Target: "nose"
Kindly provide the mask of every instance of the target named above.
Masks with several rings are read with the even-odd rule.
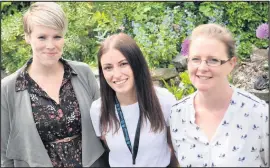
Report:
[[[121,73],[122,75],[121,70],[121,69],[117,67],[115,69],[114,67],[113,73],[113,77],[117,78],[121,77]]]
[[[207,71],[208,70],[208,66],[205,60],[202,60],[200,65],[198,66],[198,70]]]
[[[54,41],[52,40],[47,40],[46,47],[48,49],[54,49],[55,47]]]

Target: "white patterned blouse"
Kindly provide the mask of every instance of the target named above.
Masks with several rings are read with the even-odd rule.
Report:
[[[234,90],[230,105],[227,110],[210,143],[205,135],[195,123],[195,112],[193,103],[193,99],[197,92],[194,93],[184,98],[174,105],[171,110],[170,123],[170,129],[174,150],[175,153],[181,167],[222,167],[226,166],[231,167],[269,167],[269,118],[268,104],[251,94],[238,88],[232,87]]]

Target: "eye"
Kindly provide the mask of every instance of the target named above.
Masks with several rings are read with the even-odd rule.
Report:
[[[190,60],[193,62],[200,62],[202,60],[199,58],[195,57]]]
[[[45,39],[45,36],[39,36],[38,39],[43,40]]]
[[[213,58],[211,59],[210,60],[210,61],[215,62],[219,62],[219,60],[214,58]]]
[[[61,36],[56,36],[53,38],[60,39],[63,37]]]
[[[123,67],[129,64],[128,62],[122,62],[121,64],[120,62],[120,67]]]
[[[215,58],[212,58],[207,61],[210,63],[211,63],[215,64],[220,62],[220,60]]]
[[[112,66],[106,66],[102,69],[106,71],[111,71],[112,70]]]

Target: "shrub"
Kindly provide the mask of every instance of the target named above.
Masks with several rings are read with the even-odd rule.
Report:
[[[196,90],[196,89],[192,84],[191,82],[187,71],[180,73],[179,76],[181,80],[181,82],[179,86],[177,86],[175,80],[171,79],[170,78],[170,82],[168,84],[164,79],[163,82],[164,84],[167,89],[174,95],[175,95],[176,99],[179,100],[195,92]]]
[[[268,46],[267,40],[262,40],[256,37],[255,31],[258,25],[262,23],[266,23],[268,19],[268,2],[59,2],[66,13],[69,20],[69,30],[66,36],[66,41],[63,56],[68,59],[85,62],[93,66],[97,66],[96,57],[99,44],[103,39],[112,34],[120,32],[125,32],[135,39],[143,52],[151,68],[166,67],[171,67],[172,59],[180,52],[185,50],[185,44],[184,40],[188,38],[192,30],[200,24],[215,22],[226,26],[233,34],[237,42],[237,54],[240,59],[244,59],[249,58],[253,44],[259,48],[264,48]],[[13,72],[23,64],[31,55],[30,45],[25,44],[22,26],[22,14],[25,10],[33,2],[1,2],[2,23],[1,40],[1,54],[2,68],[9,72]]]

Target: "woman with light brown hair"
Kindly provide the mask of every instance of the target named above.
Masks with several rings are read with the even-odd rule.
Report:
[[[193,85],[197,88],[196,92],[184,98],[173,106],[170,121],[171,136],[176,156],[181,166],[208,167],[258,167],[260,166],[265,167],[269,166],[269,135],[268,104],[257,97],[241,89],[235,87],[228,82],[228,74],[232,71],[236,64],[235,43],[231,34],[226,28],[216,24],[205,24],[197,27],[193,30],[190,41],[188,60],[188,71]]]
[[[32,56],[24,66],[17,71],[1,81],[1,167],[95,167],[106,166],[106,161],[103,157],[104,149],[101,142],[96,136],[89,115],[89,109],[93,101],[99,97],[99,89],[95,77],[87,64],[79,62],[67,60],[63,58],[64,37],[67,30],[68,23],[64,12],[59,4],[52,2],[36,2],[31,5],[29,9],[24,15],[23,19],[25,38],[27,43],[31,45],[32,51]]]

